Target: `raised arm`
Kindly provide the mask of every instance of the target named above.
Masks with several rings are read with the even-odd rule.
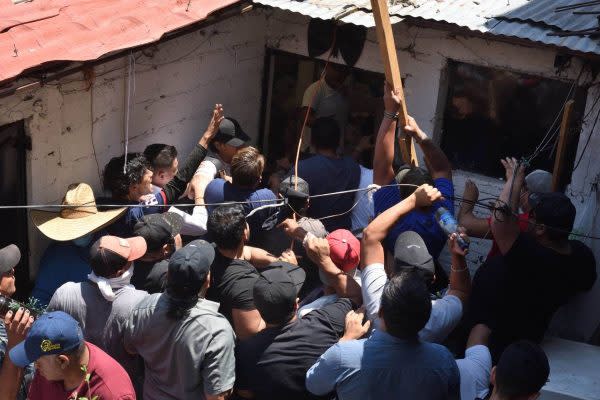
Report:
[[[442,195],[438,189],[429,185],[425,184],[416,189],[415,192],[397,204],[383,212],[378,216],[364,229],[361,244],[361,268],[365,267],[372,264],[384,262],[384,250],[381,241],[384,240],[388,233],[397,221],[405,215],[416,208],[427,207],[432,205],[432,203],[442,198]]]
[[[394,153],[394,145],[397,121],[393,116],[397,114],[400,108],[400,103],[399,90],[392,89],[386,81],[384,88],[384,106],[385,112],[376,138],[373,162],[373,183],[380,185],[386,185],[390,183],[394,177],[393,163]]]
[[[223,109],[220,104],[216,104],[212,116],[211,120],[206,130],[196,146],[187,158],[184,165],[173,179],[167,183],[163,189],[167,203],[174,203],[184,193],[187,187],[187,183],[192,179],[196,170],[205,157],[207,153],[208,144],[217,133],[220,124],[223,119]]]
[[[338,268],[333,262],[330,257],[330,249],[327,239],[312,237],[306,243],[306,247],[307,256],[322,270],[326,277],[328,284],[333,287],[336,293],[339,297],[348,298],[358,305],[362,304],[361,286],[350,276]]]
[[[491,230],[488,218],[480,218],[475,216],[473,212],[474,208],[474,202],[478,200],[479,196],[479,191],[475,183],[468,179],[465,183],[465,188],[463,194],[463,201],[461,205],[457,216],[459,224],[466,229],[467,233],[470,237],[483,238],[490,236]]]
[[[436,143],[425,133],[420,129],[413,117],[408,117],[407,125],[404,127],[404,131],[414,139],[420,147],[423,153],[427,167],[433,179],[442,178],[452,179],[451,165],[446,155]]]
[[[451,256],[452,260],[450,278],[449,276],[450,283],[447,295],[453,295],[460,299],[464,306],[467,302],[471,291],[471,283],[470,274],[465,257],[466,251],[459,246],[456,232],[449,237],[448,246],[451,252]],[[466,235],[462,234],[460,235],[466,239]]]
[[[524,181],[524,166],[518,162],[515,158],[506,158],[501,161],[506,171],[506,182],[495,206],[500,209],[506,205],[510,208],[504,212],[500,210],[496,210],[493,214],[491,229],[494,237],[502,254],[506,254],[514,244],[520,232],[518,224],[518,219],[516,215],[518,208],[519,195]]]

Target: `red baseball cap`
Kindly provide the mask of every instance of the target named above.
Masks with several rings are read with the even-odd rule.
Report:
[[[360,259],[360,242],[350,231],[343,229],[339,229],[330,233],[326,238],[329,244],[330,250],[330,257],[336,266],[345,272],[352,270],[358,266]]]

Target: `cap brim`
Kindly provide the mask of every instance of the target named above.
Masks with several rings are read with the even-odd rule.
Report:
[[[234,137],[227,141],[226,144],[236,148],[239,148],[247,145],[248,140],[244,140],[240,138],[236,137]]]
[[[131,237],[126,239],[130,247],[130,253],[127,261],[134,261],[140,258],[146,254],[147,250],[147,245],[145,239],[140,236],[135,237]]]
[[[18,367],[23,368],[37,360],[30,360],[26,354],[25,345],[25,341],[23,341],[18,344],[9,351],[9,357],[12,363]]]
[[[31,210],[30,215],[31,219],[34,224],[44,235],[53,240],[58,241],[67,241],[76,239],[98,230],[108,225],[122,215],[126,210],[126,208],[118,208],[105,211],[100,211],[97,213],[86,217],[69,219],[61,217],[59,213],[55,212],[40,210]]]
[[[11,270],[19,264],[21,257],[21,253],[18,247],[13,244],[11,244],[1,249],[0,250],[0,257],[1,263],[0,267],[1,271],[0,272],[7,272]]]

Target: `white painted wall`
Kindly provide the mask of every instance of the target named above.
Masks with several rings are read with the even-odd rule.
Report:
[[[439,130],[443,111],[437,108],[439,93],[446,94],[442,74],[449,59],[477,65],[511,70],[516,72],[529,73],[549,78],[575,80],[581,68],[581,61],[574,58],[570,68],[558,76],[554,67],[555,50],[548,48],[536,48],[461,36],[438,30],[397,24],[393,26],[401,71],[406,78],[405,93],[409,112],[418,122],[424,131],[431,133]],[[270,47],[297,54],[308,55],[306,37],[308,18],[300,15],[281,11],[272,11],[268,24],[268,43]],[[593,290],[561,313],[560,330],[556,331],[566,337],[580,340],[589,338],[600,321],[600,313],[589,313],[600,300],[600,283],[596,282]],[[600,146],[600,136],[594,135],[580,167],[573,176],[573,183],[567,191],[573,200],[579,213],[583,211],[593,183],[597,181],[600,174],[600,163],[594,162],[594,154]],[[481,197],[497,197],[504,182],[499,180],[467,172],[456,170],[453,177],[456,195],[462,196],[465,179],[470,178],[480,187]],[[355,67],[376,72],[383,72],[383,67],[374,29],[370,28],[364,50]],[[472,274],[486,257],[491,244],[490,240],[474,240],[469,258]],[[595,116],[595,110],[584,123],[578,153],[589,135]],[[600,92],[596,89],[589,91],[587,103],[588,109]],[[595,240],[592,247],[600,264],[600,242]],[[442,263],[449,266],[449,256],[442,254]],[[590,77],[585,73],[580,81],[589,82]],[[333,58],[334,62],[344,62]],[[488,211],[479,215],[489,215]]]
[[[208,123],[214,103],[223,103],[227,115],[234,116],[254,140],[258,137],[264,56],[264,17],[259,13],[251,13],[229,19],[141,52],[135,53],[135,92],[132,96],[129,130],[129,151],[141,151],[150,143],[163,142],[175,145],[184,158],[201,136]],[[82,74],[78,73],[38,89],[0,99],[0,124],[26,119],[26,133],[32,137],[32,150],[28,155],[28,200],[30,204],[59,203],[68,185],[74,182],[88,182],[99,194],[101,189],[99,173],[110,158],[124,153],[124,76],[129,58],[125,57],[95,68],[96,79],[90,89]],[[33,226],[30,230],[31,265],[35,270],[47,241]]]

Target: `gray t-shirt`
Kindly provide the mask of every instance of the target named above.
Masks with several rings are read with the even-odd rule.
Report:
[[[143,378],[142,364],[137,356],[132,355],[126,351],[123,345],[123,333],[127,320],[135,306],[145,298],[149,296],[145,291],[137,290],[131,286],[125,286],[115,292],[116,297],[112,302],[108,301],[103,297],[95,283],[88,281],[80,283],[68,282],[59,287],[53,296],[48,307],[48,311],[63,311],[71,315],[80,324],[86,340],[99,347],[121,364],[129,375],[137,390],[141,385]]]
[[[235,379],[235,361],[234,357],[235,335],[231,326],[224,316],[218,313],[219,304],[205,299],[200,299],[182,320],[172,320],[167,314],[170,298],[167,293],[150,295],[136,307],[131,314],[125,331],[124,344],[128,352],[137,353],[144,359],[145,369],[144,400],[173,399],[205,399],[205,394],[216,395],[232,389]]]

